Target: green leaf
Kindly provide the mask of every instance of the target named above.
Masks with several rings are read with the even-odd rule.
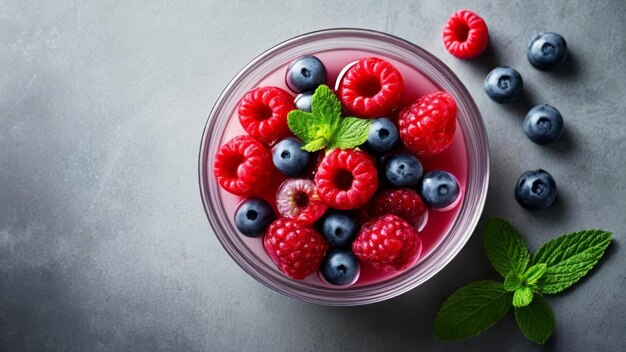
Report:
[[[484,231],[483,243],[488,257],[495,269],[504,277],[512,270],[519,274],[524,273],[529,262],[530,258],[530,254],[523,239],[514,227],[504,220],[496,218],[488,222]]]
[[[546,272],[547,266],[545,263],[539,263],[530,267],[523,275],[523,280],[524,284],[530,286],[534,286],[537,282],[544,274]]]
[[[506,277],[504,283],[504,289],[508,291],[514,291],[522,286],[522,282],[518,274],[513,271],[510,271],[508,275]]]
[[[362,144],[367,140],[371,123],[371,119],[361,119],[353,117],[340,118],[338,127],[329,143],[329,148],[336,148],[345,149],[357,147]]]
[[[289,129],[301,140],[306,143],[314,139],[317,133],[318,125],[315,121],[315,117],[310,113],[299,110],[293,110],[288,113],[287,121]]]
[[[302,146],[301,149],[310,152],[312,152],[323,149],[326,145],[326,140],[321,138],[312,141]]]
[[[554,294],[562,291],[568,288],[577,282],[590,270],[594,267],[603,255],[610,242],[613,233],[599,230],[586,230],[565,235],[554,239],[541,246],[533,258],[533,263],[545,263],[547,267],[546,271],[536,284],[538,291],[547,294]]]
[[[511,307],[512,293],[505,291],[501,283],[491,280],[484,280],[471,283],[454,292],[442,305],[435,319],[435,334],[438,339],[445,340],[458,340],[477,335],[497,322]]]
[[[339,117],[341,116],[341,104],[339,100],[330,88],[325,85],[320,85],[313,94],[311,106],[311,112],[318,117],[323,124],[327,124],[334,130],[337,126]]]
[[[551,335],[555,327],[555,321],[553,313],[549,305],[544,298],[537,294],[528,306],[515,308],[515,316],[518,326],[526,337],[532,341],[539,344],[544,344]]]
[[[533,293],[532,289],[528,287],[523,286],[514,291],[515,292],[513,298],[513,306],[516,307],[523,307],[529,305],[533,299]]]

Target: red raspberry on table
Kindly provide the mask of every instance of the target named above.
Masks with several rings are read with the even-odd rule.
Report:
[[[343,210],[358,208],[366,204],[374,194],[378,187],[378,178],[377,171],[374,160],[363,151],[347,149],[347,150],[334,149],[322,161],[319,165],[314,178],[320,198],[328,205],[333,208]]]
[[[452,142],[456,128],[457,107],[453,97],[444,91],[439,91],[420,98],[400,112],[398,122],[400,136],[403,143],[410,151],[418,156],[428,156],[440,153],[446,149]]]
[[[266,251],[272,260],[277,266],[281,272],[294,279],[302,279],[312,273],[317,271],[329,247],[325,239],[317,232],[312,228],[296,220],[281,218],[272,223],[269,227],[263,239],[263,244]]]
[[[342,78],[339,86],[338,93],[343,106],[353,114],[359,117],[371,118],[384,116],[397,106],[402,96],[403,90],[403,80],[399,71],[390,63],[379,58],[370,57],[361,59],[355,64],[351,66]]]
[[[397,272],[405,269],[414,263],[420,255],[422,247],[422,242],[417,232],[412,226],[402,219],[394,215],[389,214],[381,217],[376,218],[363,225],[352,245],[353,252],[362,262],[367,263],[377,269],[387,272]]]
[[[264,143],[268,145],[288,135],[289,131],[287,123],[287,114],[294,109],[293,104],[293,97],[287,92],[280,88],[267,86],[269,87],[259,87],[248,92],[240,101],[237,108],[240,122],[247,133]]]
[[[370,216],[374,217],[378,217],[390,214],[398,216],[406,221],[414,227],[419,224],[421,217],[424,213],[426,208],[420,196],[415,190],[408,188],[399,188],[387,190],[376,195],[370,204]]]
[[[462,59],[470,59],[478,57],[487,47],[489,36],[487,25],[483,19],[473,12],[468,10],[459,10],[448,19],[443,31],[443,41],[446,48],[452,55]]]
[[[269,182],[273,166],[271,155],[264,145],[255,139],[249,136],[239,136],[230,140],[219,148],[215,156],[214,167],[214,174],[221,187],[227,191],[236,195],[244,196],[262,192]]]

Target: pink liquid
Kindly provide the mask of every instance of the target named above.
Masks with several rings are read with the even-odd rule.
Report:
[[[420,158],[425,173],[432,170],[444,170],[453,174],[459,182],[461,190],[459,201],[444,211],[427,208],[426,221],[419,232],[423,245],[422,252],[415,265],[423,258],[429,255],[438,245],[450,229],[461,208],[467,177],[467,166],[468,162],[463,133],[458,124],[452,144],[442,153],[434,157]],[[413,67],[386,57],[358,50],[333,50],[314,53],[324,64],[327,70],[327,85],[334,89],[336,79],[345,66],[359,59],[372,56],[380,57],[392,63],[400,72],[404,81],[404,94],[400,107],[405,106],[421,96],[442,90],[420,71]],[[359,279],[352,285],[357,286],[380,282],[395,276],[401,273],[384,273],[362,264]],[[275,86],[291,92],[286,85],[284,77],[288,63],[267,74],[263,79],[258,82],[257,86]],[[275,266],[265,251],[262,244],[262,238],[250,238],[239,235],[252,252],[271,266]],[[225,130],[220,145],[236,136],[246,134],[239,122],[236,112],[231,118]],[[231,194],[221,189],[220,194],[225,209],[232,222],[236,207],[243,198]],[[265,198],[270,204],[275,204],[275,193],[278,187],[287,177],[281,176],[275,176],[275,182],[261,197]],[[327,287],[335,287],[323,282],[317,274],[312,274],[303,281]],[[392,115],[398,114],[395,110]]]

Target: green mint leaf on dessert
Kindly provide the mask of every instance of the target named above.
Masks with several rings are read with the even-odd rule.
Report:
[[[525,272],[523,276],[523,280],[524,284],[528,286],[533,287],[541,277],[545,274],[547,267],[546,263],[539,263],[532,266]]]
[[[341,118],[335,137],[330,141],[329,148],[338,148],[343,149],[352,148],[360,145],[367,141],[369,131],[371,123],[371,120],[367,119],[362,119],[351,117]]]
[[[496,270],[505,278],[511,270],[519,274],[524,273],[530,260],[530,254],[523,239],[514,227],[502,219],[495,218],[489,221],[485,228],[483,242],[486,253],[488,258]]]
[[[547,267],[546,271],[538,281],[536,285],[539,292],[547,294],[554,294],[562,291],[568,288],[577,282],[590,270],[594,267],[603,255],[610,242],[612,237],[612,233],[599,230],[588,230],[568,234],[554,239],[541,246],[533,258],[533,263],[545,263]]]
[[[435,327],[435,334],[438,339],[454,341],[477,335],[490,327],[498,321],[511,307],[512,293],[505,290],[501,283],[491,280],[485,280],[471,283],[453,293],[443,304],[437,315],[434,323]]]
[[[316,90],[312,98],[311,106],[312,114],[316,115],[324,119],[324,122],[332,125],[341,115],[341,104],[339,100],[330,88],[325,85],[320,85]]]
[[[315,138],[317,132],[316,125],[309,120],[313,120],[312,114],[299,110],[294,110],[288,113],[288,125],[289,129],[293,132],[296,137],[303,141],[307,141],[312,140]]]
[[[535,295],[535,296],[530,304],[524,307],[515,308],[514,310],[517,323],[520,329],[527,338],[536,343],[540,344],[544,344],[551,335],[555,327],[555,319],[552,311],[548,303],[539,295]]]
[[[533,292],[531,288],[524,286],[521,287],[515,290],[513,298],[513,306],[516,307],[523,307],[529,305],[533,299]]]
[[[326,140],[322,138],[318,138],[311,141],[301,147],[301,149],[310,152],[314,152],[322,149],[325,148],[326,144]]]
[[[508,275],[506,277],[503,286],[504,284],[504,289],[511,292],[516,290],[522,286],[522,282],[518,274],[513,271],[510,271]]]

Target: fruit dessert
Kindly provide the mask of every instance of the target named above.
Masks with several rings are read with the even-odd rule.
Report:
[[[213,167],[215,180],[220,185],[225,208],[245,243],[261,258],[291,279],[337,288],[375,283],[396,276],[416,265],[440,243],[457,216],[461,206],[467,175],[467,156],[463,134],[457,124],[457,105],[453,97],[432,83],[424,74],[403,62],[357,50],[335,50],[301,56],[269,73],[256,87],[243,95],[224,133],[221,146],[216,153]]]

